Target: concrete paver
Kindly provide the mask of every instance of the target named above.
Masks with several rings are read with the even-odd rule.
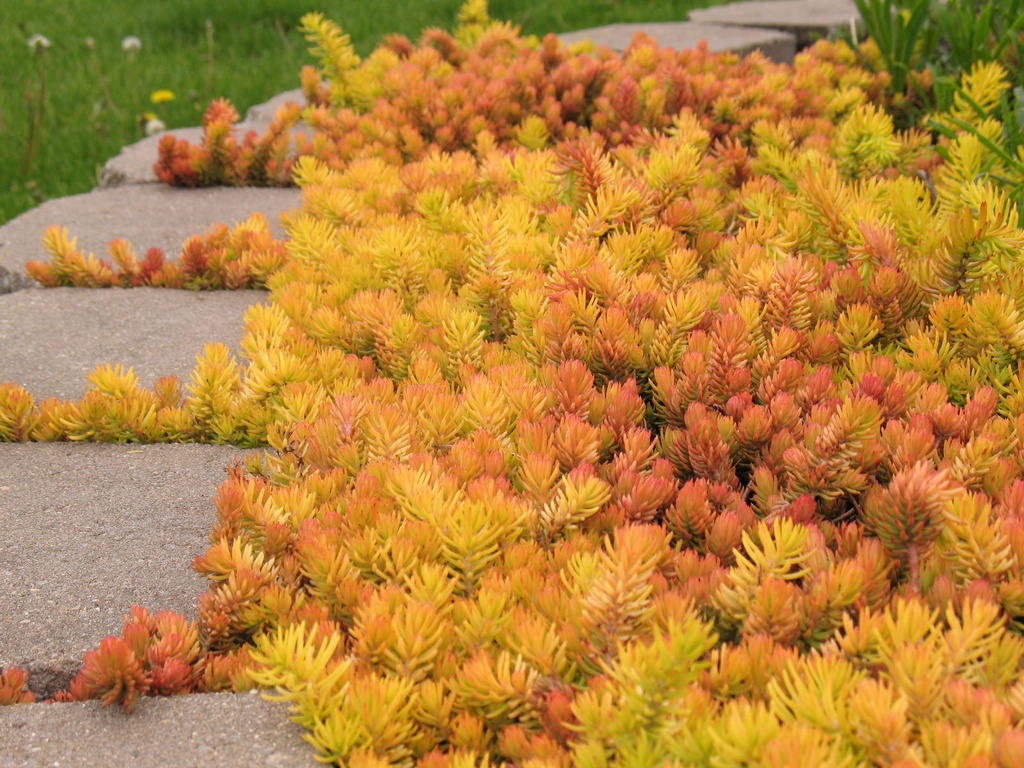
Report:
[[[95,649],[106,635],[120,635],[125,615],[133,605],[179,611],[194,620],[200,595],[207,589],[206,580],[191,569],[192,559],[206,552],[217,511],[211,499],[226,476],[227,465],[245,452],[233,446],[183,445],[125,445],[50,443],[0,444],[0,591],[0,666],[17,665],[29,671],[29,686],[41,700],[66,687],[80,668],[85,652]]]
[[[253,130],[262,131],[271,123],[281,107],[288,103],[295,103],[301,105],[306,105],[306,100],[301,88],[280,93],[260,104],[255,105],[248,109],[240,125],[242,131]]]
[[[302,738],[303,728],[287,720],[287,705],[277,702],[269,702],[254,694],[207,694],[141,699],[130,716],[117,707],[103,707],[99,702],[23,705],[0,708],[0,763],[6,768],[48,768],[67,765],[77,768],[151,768],[173,766],[177,768],[311,768],[320,764],[315,759],[315,750]]]
[[[859,21],[859,13],[853,0],[752,0],[745,2],[738,2],[690,11],[689,16],[690,21],[710,24],[779,29],[794,34],[798,49],[812,44],[818,39],[833,35]]]
[[[695,48],[702,40],[707,41],[709,49],[716,52],[731,51],[743,56],[759,49],[769,58],[778,62],[792,61],[795,50],[795,37],[785,32],[773,29],[756,29],[692,22],[667,22],[663,23],[645,23],[615,24],[562,34],[558,37],[565,45],[590,40],[598,46],[606,46],[620,54],[625,50],[638,32],[644,32],[654,38],[660,46],[681,50]]]
[[[142,386],[149,387],[161,376],[176,375],[186,386],[198,356],[208,342],[224,342],[236,352],[244,331],[243,318],[248,307],[266,300],[267,292],[254,290],[202,292],[149,288],[118,289],[57,288],[44,290],[24,290],[0,296],[0,382],[17,382],[39,398],[79,399],[88,389],[87,375],[99,365],[106,363],[133,366]]]

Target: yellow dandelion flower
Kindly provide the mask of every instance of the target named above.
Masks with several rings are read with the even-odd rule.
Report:
[[[153,104],[160,104],[172,101],[175,97],[174,92],[166,89],[155,90],[151,95],[150,99]]]

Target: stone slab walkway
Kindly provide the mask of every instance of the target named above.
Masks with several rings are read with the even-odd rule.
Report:
[[[769,59],[779,62],[792,62],[796,48],[796,38],[790,33],[775,29],[751,28],[719,24],[688,22],[669,22],[665,23],[652,23],[616,24],[559,35],[560,40],[568,45],[589,40],[597,46],[605,46],[620,54],[625,50],[638,32],[643,32],[654,38],[659,46],[681,50],[695,48],[703,41],[707,42],[709,50],[716,52],[731,51],[743,56],[760,49]]]
[[[256,694],[211,694],[141,700],[130,717],[118,708],[105,708],[98,702],[76,703],[56,705],[36,704],[0,708],[0,764],[7,768],[49,768],[59,766],[79,768],[276,768],[311,768],[324,765],[315,761],[313,749],[302,738],[303,729],[287,720],[287,709],[283,704],[265,701]]]
[[[798,49],[809,46],[819,39],[831,36],[859,22],[859,14],[853,0],[752,0],[690,11],[689,19],[694,22],[745,28],[768,28],[785,31],[795,36]]]
[[[205,343],[218,340],[236,352],[243,333],[243,318],[248,307],[266,300],[263,290],[200,292],[151,288],[101,289],[56,288],[45,290],[23,290],[0,296],[0,380],[22,385],[39,398],[79,399],[89,386],[85,376],[104,363],[132,366],[142,385],[149,388],[161,376],[176,375],[185,386]]]

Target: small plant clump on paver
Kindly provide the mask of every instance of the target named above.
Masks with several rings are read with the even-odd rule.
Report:
[[[973,765],[1006,768],[1024,763],[1024,263],[1024,235],[1006,174],[992,171],[998,119],[967,108],[953,116],[978,128],[952,131],[939,148],[925,130],[896,131],[874,78],[845,44],[820,43],[789,68],[705,51],[669,53],[640,37],[620,59],[521,39],[468,2],[453,35],[431,32],[419,48],[392,39],[360,66],[338,28],[313,18],[330,93],[306,113],[315,150],[295,157],[291,175],[304,194],[280,244],[254,223],[212,233],[194,247],[210,269],[177,268],[203,285],[265,284],[272,302],[249,310],[240,363],[221,345],[207,346],[188,385],[167,378],[145,391],[130,371],[100,367],[81,401],[36,401],[17,385],[0,385],[0,440],[192,440],[268,446],[220,486],[211,548],[194,566],[211,580],[195,621],[135,609],[121,635],[104,641],[60,700],[98,698],[132,709],[139,695],[262,687],[289,703],[324,760],[350,766],[793,765]],[[136,285],[154,273],[113,246],[117,271],[77,252],[64,234],[50,233],[52,263],[32,270],[55,283]],[[500,63],[545,109],[509,116],[506,102],[450,136],[437,133]],[[1009,82],[992,61],[962,80],[963,104],[996,105]],[[556,83],[593,70],[596,87],[579,95],[579,120],[568,119]],[[229,131],[219,126],[201,151],[241,178]],[[15,700],[25,681],[9,669],[0,696]]]
[[[187,238],[176,261],[168,261],[160,248],[149,248],[141,262],[130,243],[122,239],[112,240],[108,247],[110,260],[82,252],[64,227],[48,227],[41,241],[50,258],[47,262],[29,261],[26,266],[29,275],[45,287],[71,286],[84,287],[161,287],[199,290],[265,288],[267,277],[281,267],[287,258],[284,242],[274,238],[266,218],[258,213],[233,228],[217,223],[204,235]]]
[[[36,700],[34,694],[27,689],[28,675],[24,670],[14,667],[0,669],[0,705],[9,705],[23,703],[32,703]]]

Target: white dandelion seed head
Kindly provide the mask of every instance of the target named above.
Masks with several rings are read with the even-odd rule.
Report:
[[[166,126],[159,118],[152,118],[146,121],[144,129],[146,136],[151,136],[157,133],[163,132],[166,128]]]
[[[136,36],[127,36],[122,39],[121,45],[123,50],[127,52],[132,52],[140,50],[142,46],[141,40]]]
[[[28,38],[27,43],[28,46],[31,51],[36,52],[47,49],[51,46],[51,41],[46,36],[39,34],[33,34]]]

